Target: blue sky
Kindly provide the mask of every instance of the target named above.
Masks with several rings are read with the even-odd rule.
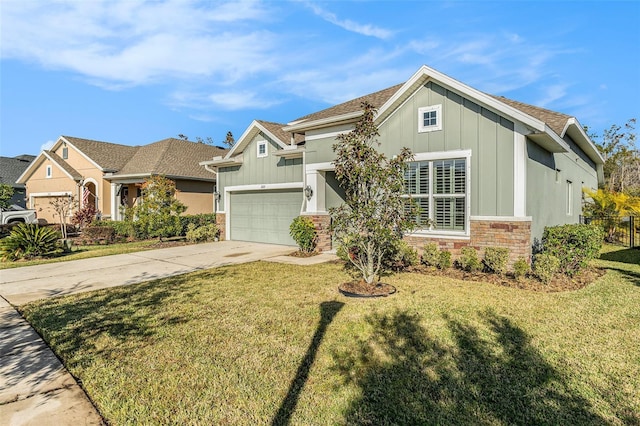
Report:
[[[191,139],[210,137],[220,145],[229,129],[238,138],[254,118],[283,123],[343,101],[406,81],[423,63],[479,90],[573,115],[597,132],[635,117],[640,119],[640,1],[502,2],[476,1],[275,1],[206,2],[190,1],[70,1],[4,0],[0,4],[0,155],[36,154],[61,134],[130,145],[145,144],[183,133]]]

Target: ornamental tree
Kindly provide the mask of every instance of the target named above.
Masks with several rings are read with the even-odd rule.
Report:
[[[364,112],[353,131],[339,135],[333,147],[336,157],[334,161],[336,177],[345,192],[345,203],[339,207],[329,209],[332,220],[332,230],[339,246],[344,247],[348,252],[350,261],[367,284],[374,285],[375,278],[380,276],[384,269],[383,259],[390,253],[396,243],[401,240],[404,233],[413,229],[414,225],[408,218],[407,209],[414,209],[410,199],[404,196],[404,174],[407,166],[406,162],[412,158],[412,154],[407,148],[403,148],[398,156],[389,159],[374,148],[379,134],[374,121],[376,110],[371,104],[363,103]]]
[[[182,213],[186,211],[187,207],[176,198],[177,189],[174,181],[162,176],[155,175],[146,179],[142,186],[142,202],[133,208],[133,217],[136,218],[135,223],[136,228],[141,236],[146,237],[170,237],[178,235],[182,232],[182,226],[179,217]]]

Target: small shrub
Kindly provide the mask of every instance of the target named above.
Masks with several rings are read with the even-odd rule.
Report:
[[[550,282],[553,277],[559,270],[560,265],[560,261],[557,257],[552,254],[543,252],[539,254],[534,258],[533,267],[533,274],[541,281],[546,284]]]
[[[114,228],[110,226],[106,226],[101,224],[93,224],[84,228],[82,235],[85,240],[93,244],[105,242],[106,243],[112,243],[115,239],[116,232]]]
[[[63,251],[57,242],[61,235],[52,228],[39,226],[34,224],[26,224],[22,223],[13,228],[9,236],[0,241],[0,257],[4,260],[14,260],[39,256],[51,256]]]
[[[428,266],[435,267],[439,267],[440,262],[440,258],[441,252],[437,243],[431,242],[425,244],[423,250],[422,259],[422,263]]]
[[[114,231],[116,239],[135,239],[136,233],[135,226],[131,220],[116,221],[104,220],[100,222],[101,226],[111,227]]]
[[[444,270],[449,269],[452,265],[452,257],[451,252],[450,252],[446,250],[442,250],[439,255],[439,259],[438,268]]]
[[[292,222],[290,226],[290,235],[299,247],[300,251],[306,253],[310,253],[315,250],[317,243],[317,232],[313,223],[309,217],[301,216],[297,216]]]
[[[396,271],[401,271],[416,265],[420,262],[419,256],[416,250],[403,240],[397,240],[390,248],[383,259],[383,265],[385,269]]]
[[[463,247],[461,250],[461,254],[457,262],[460,268],[468,272],[479,272],[482,268],[482,264],[478,257],[477,251],[472,247]]]
[[[524,257],[519,257],[516,261],[513,266],[513,272],[515,279],[519,280],[525,277],[530,271],[530,265]]]
[[[487,271],[493,273],[497,274],[502,275],[507,272],[507,265],[509,258],[509,249],[502,247],[486,247],[483,262]]]
[[[94,205],[89,204],[83,208],[75,212],[72,217],[71,223],[77,226],[80,231],[85,227],[93,222],[96,218],[99,212]]]
[[[219,234],[219,230],[216,224],[212,223],[202,226],[197,226],[193,223],[189,223],[187,226],[186,239],[190,242],[199,242],[214,241],[218,238]]]
[[[214,213],[207,214],[183,215],[179,216],[182,229],[182,235],[186,235],[188,228],[188,224],[193,224],[197,227],[195,228],[207,225],[216,223],[216,216]]]
[[[571,276],[577,273],[588,265],[589,261],[597,257],[601,249],[604,236],[601,228],[595,225],[573,224],[558,226],[544,228],[542,240],[543,248],[543,252],[555,256],[559,262],[559,272]]]

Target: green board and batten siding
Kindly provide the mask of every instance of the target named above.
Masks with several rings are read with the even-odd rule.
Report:
[[[396,155],[402,147],[407,147],[414,153],[438,152],[456,150],[471,150],[471,216],[513,216],[514,198],[513,178],[514,174],[514,138],[513,123],[452,92],[432,83],[428,83],[416,92],[399,108],[390,115],[379,127],[379,149],[388,156]],[[418,108],[432,105],[442,105],[443,126],[441,131],[418,133]],[[307,162],[330,162],[333,158],[332,145],[336,142],[334,137],[307,141]],[[327,183],[326,196],[328,200],[338,196]],[[324,132],[335,132],[340,128],[331,128]]]

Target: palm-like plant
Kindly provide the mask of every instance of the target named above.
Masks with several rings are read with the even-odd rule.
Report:
[[[0,241],[0,257],[4,260],[14,260],[33,257],[52,255],[57,253],[61,250],[58,243],[60,236],[58,232],[51,228],[43,227],[33,224],[27,224],[21,223],[12,229],[10,235]]]

